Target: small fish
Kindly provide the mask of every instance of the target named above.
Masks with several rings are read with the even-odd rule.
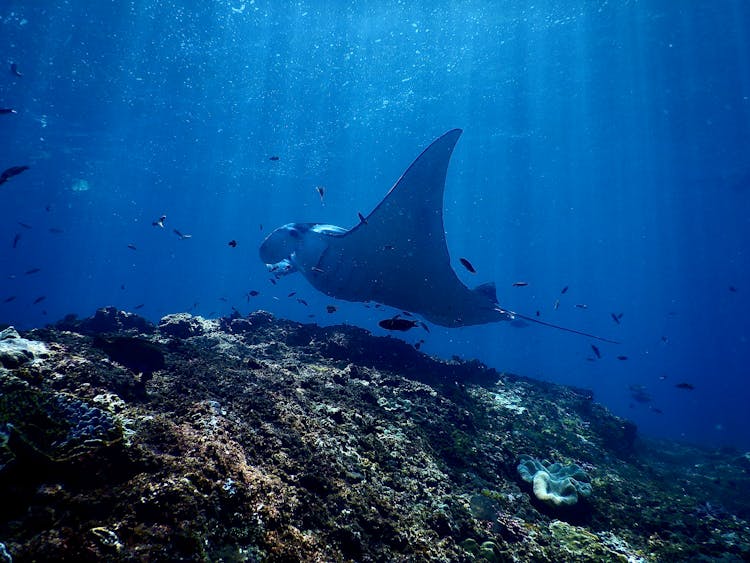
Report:
[[[8,303],[14,301],[16,298],[16,296],[11,296],[5,299],[4,299],[3,303]]]
[[[26,229],[32,229],[32,226],[26,223],[22,222],[19,221],[18,224],[22,227]]]
[[[566,293],[568,290],[568,286],[564,286],[561,291],[561,295]]]
[[[662,342],[666,344],[667,342],[668,344],[668,337],[666,336],[662,336],[661,339]]]
[[[730,285],[729,287],[729,291],[735,293],[739,290],[734,286]]]
[[[624,361],[628,359],[628,357],[624,355],[619,355],[618,357],[617,355],[617,360]]]
[[[397,314],[397,316],[389,319],[382,320],[378,323],[381,328],[392,331],[407,331],[417,326],[418,326],[418,321],[406,319],[399,318]]]
[[[324,270],[316,266],[312,266],[314,267],[311,267],[311,270],[317,273],[324,273]]]
[[[558,309],[560,304],[559,299],[557,299],[554,304],[554,309],[556,310]]]
[[[620,321],[618,317],[615,313],[611,313],[611,317],[616,324],[620,324]]]
[[[384,245],[383,249],[386,250],[394,250],[395,247],[393,245],[387,244],[388,245]]]
[[[662,374],[662,375],[659,376],[659,379],[662,380],[662,381],[667,379],[667,375]]]
[[[29,169],[29,166],[14,166],[7,169],[3,171],[0,175],[0,184],[3,184],[11,178],[20,174],[25,171]]]
[[[263,231],[263,224],[259,224],[259,230],[262,231]]]
[[[279,161],[280,159],[280,157],[275,155],[273,155],[269,157],[270,162],[271,161]]]
[[[337,311],[337,307],[333,305],[327,305],[326,307],[327,313],[331,314]]]
[[[599,359],[601,359],[601,355],[600,351],[597,346],[592,344],[591,347],[598,360]]]
[[[528,282],[518,281],[519,282],[515,282],[511,285],[514,287],[524,287],[529,285]]]
[[[650,409],[651,411],[657,414],[663,414],[663,411],[660,409],[652,406]]]
[[[323,202],[325,190],[324,186],[316,186],[316,188],[315,188],[318,193],[320,197],[320,201]]]
[[[236,248],[237,246],[237,241],[233,239],[234,240],[232,240],[228,242],[228,246],[233,247],[231,248]]]
[[[469,272],[473,274],[476,274],[476,270],[472,264],[466,258],[461,257],[459,260],[463,267]]]
[[[287,297],[293,297],[297,292],[295,291],[293,291],[289,293]]]
[[[164,224],[166,220],[166,215],[162,215],[157,219],[152,222],[152,226],[163,228],[164,228]]]
[[[536,312],[536,317],[540,317],[540,312],[538,309]]]
[[[128,248],[134,251],[138,250],[137,249],[137,248],[134,244],[130,243],[132,244],[128,244],[127,247]]]
[[[181,241],[182,240],[188,239],[192,237],[192,235],[188,234],[184,234],[179,231],[180,230],[174,229],[173,228],[173,233],[177,235]]]
[[[249,297],[255,297],[259,295],[260,293],[259,291],[255,290],[251,290],[247,293],[248,299],[249,302]]]
[[[18,66],[16,62],[11,62],[10,65],[10,71],[14,76],[19,77],[23,77],[23,74],[18,70]]]
[[[308,304],[304,299],[298,298],[297,297],[297,302],[305,306],[308,306]]]
[[[685,390],[689,390],[691,391],[695,389],[694,385],[691,384],[686,382],[682,382],[675,385],[676,388]]]
[[[125,290],[125,285],[123,284],[121,284],[120,288],[121,290]]]
[[[0,108],[0,114],[17,114],[17,112],[15,109],[11,108]]]
[[[228,302],[228,299],[225,297],[220,297],[219,300],[223,302]]]
[[[274,278],[270,278],[269,281],[274,285],[278,284],[277,283],[277,282]]]
[[[12,247],[13,248],[15,249],[21,237],[21,235],[20,233],[16,233],[13,240]]]
[[[41,269],[36,267],[30,269],[25,272],[26,275],[29,275],[37,273],[41,271]]]
[[[45,210],[46,212],[50,212],[51,210],[51,206],[50,204],[46,204],[45,206]]]
[[[56,227],[52,227],[48,229],[49,232],[53,234],[61,234],[65,231],[64,230]]]
[[[367,224],[367,220],[366,219],[362,214],[363,213],[358,212],[358,217],[361,223],[366,225]]]
[[[575,307],[581,309],[586,309],[589,307],[585,304],[576,304]]]
[[[46,299],[46,296],[41,296],[37,298],[33,301],[34,306],[35,305],[38,304],[42,302]]]
[[[412,313],[411,313],[407,311],[402,311],[401,315],[402,313],[405,316],[409,317],[413,317]]]
[[[143,308],[146,305],[142,303],[137,305],[133,308],[136,310]]]

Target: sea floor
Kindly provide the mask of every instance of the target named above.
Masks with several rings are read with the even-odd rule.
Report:
[[[750,454],[731,450],[712,450],[640,437],[634,424],[610,414],[588,391],[550,384],[490,369],[475,361],[431,359],[399,339],[376,337],[353,326],[322,327],[279,320],[264,312],[212,320],[185,314],[168,315],[156,326],[135,315],[109,308],[87,319],[66,318],[56,325],[19,334],[8,328],[0,336],[0,561],[454,561],[750,561]],[[571,505],[555,506],[539,499],[517,469],[524,454],[553,472],[561,467],[576,467],[592,491]]]

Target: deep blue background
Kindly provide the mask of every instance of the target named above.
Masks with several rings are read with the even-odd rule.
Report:
[[[30,329],[74,312],[85,317],[104,304],[134,310],[154,320],[167,313],[189,310],[203,315],[267,309],[280,316],[323,323],[349,322],[382,334],[376,322],[391,314],[343,302],[332,316],[324,311],[330,300],[312,290],[300,276],[289,276],[272,287],[256,249],[269,230],[289,221],[316,221],[351,226],[377,203],[410,162],[433,139],[452,127],[464,128],[448,173],[444,216],[449,246],[458,274],[470,285],[494,279],[502,305],[546,320],[619,339],[620,345],[599,345],[603,358],[591,362],[590,340],[540,327],[517,329],[505,323],[462,329],[413,330],[403,336],[411,342],[424,338],[427,353],[478,358],[501,370],[586,387],[617,413],[633,419],[646,434],[750,449],[748,317],[750,313],[750,6],[742,0],[705,3],[666,1],[534,2],[342,2],[195,1],[189,10],[183,2],[59,2],[52,8],[5,0],[0,7],[0,106],[16,107],[18,115],[0,115],[0,169],[27,163],[31,169],[0,187],[0,320]],[[472,277],[457,262],[463,255],[479,272]],[[634,401],[631,386],[650,395],[651,403]],[[168,216],[164,231],[150,225],[162,212]],[[292,290],[309,303],[308,308],[286,295]],[[674,388],[683,380],[696,386],[692,392]],[[88,181],[88,191],[72,190],[78,180]],[[16,62],[23,78],[10,74],[10,61]],[[194,235],[179,241],[171,228]],[[613,323],[611,313],[623,313],[621,325]],[[326,186],[324,204],[314,188]],[[248,303],[249,289],[262,292]]]

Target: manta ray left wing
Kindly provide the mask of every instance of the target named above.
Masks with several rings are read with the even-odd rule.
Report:
[[[326,247],[307,277],[316,288],[338,298],[354,301],[374,301],[420,314],[432,322],[446,326],[457,326],[502,320],[506,315],[495,309],[494,288],[482,285],[480,290],[471,290],[460,281],[451,266],[443,223],[443,197],[448,163],[462,130],[453,129],[434,141],[410,166],[373,211],[356,226],[343,234],[326,234]]]

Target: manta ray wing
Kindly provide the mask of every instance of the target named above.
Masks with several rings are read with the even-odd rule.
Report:
[[[308,278],[314,286],[332,296],[353,301],[374,301],[417,313],[434,323],[446,326],[458,326],[496,321],[508,317],[495,309],[493,291],[472,291],[460,281],[451,267],[443,223],[443,197],[448,163],[462,130],[453,129],[434,141],[411,165],[372,212],[355,227],[343,234],[325,234],[326,247]]]

